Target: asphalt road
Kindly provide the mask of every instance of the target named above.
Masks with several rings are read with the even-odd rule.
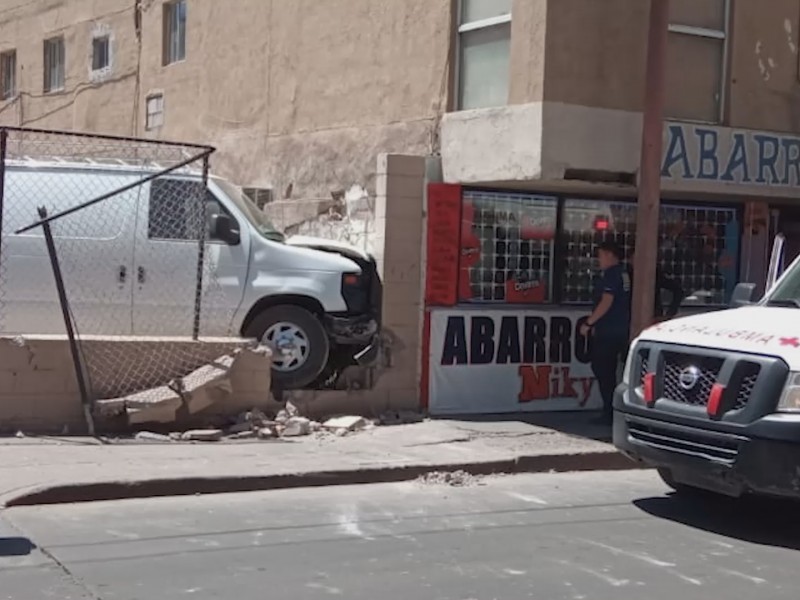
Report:
[[[705,599],[797,599],[800,585],[800,528],[795,505],[773,502],[688,501],[672,497],[652,472],[630,471],[609,473],[552,474],[495,478],[464,488],[410,483],[13,509],[0,514],[0,568],[0,599],[229,599],[478,600],[535,598],[544,600]]]

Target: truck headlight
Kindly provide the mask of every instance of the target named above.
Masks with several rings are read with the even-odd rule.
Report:
[[[782,393],[777,409],[780,412],[800,412],[800,372],[791,372]]]

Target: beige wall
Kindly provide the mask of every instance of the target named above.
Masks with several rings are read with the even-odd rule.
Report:
[[[446,108],[449,77],[451,0],[204,0],[188,0],[187,58],[183,63],[162,66],[162,0],[143,0],[140,68],[132,0],[32,0],[27,4],[14,0],[0,0],[0,49],[17,48],[21,73],[19,81],[20,98],[0,108],[0,123],[142,135],[208,143],[219,147],[212,169],[242,185],[274,188],[277,199],[292,201],[269,207],[274,217],[286,225],[314,217],[330,203],[331,194],[357,185],[374,194],[376,156],[382,152],[424,155],[437,151],[437,116]],[[68,76],[65,93],[42,96],[42,40],[61,31],[66,37]],[[113,83],[93,86],[89,76],[90,33],[97,24],[108,25],[115,35]],[[159,132],[144,132],[145,97],[156,90],[165,93],[165,125]]]
[[[546,69],[543,97],[546,101],[638,112],[642,109],[647,36],[648,2],[640,0],[550,0],[547,4]],[[798,58],[800,42],[800,8],[795,0],[734,0],[731,22],[726,124],[735,127],[782,131],[797,131],[800,127],[800,84]],[[671,105],[697,106],[707,101],[702,95],[707,73],[703,65],[682,60],[674,46],[670,48],[670,76],[685,83],[680,89],[671,88]],[[673,22],[712,23],[696,0],[673,0]],[[540,24],[526,24],[513,32],[536,39],[540,34]],[[535,71],[542,58],[535,56],[528,58],[530,68]],[[524,70],[518,57],[511,56],[516,70]],[[524,101],[538,101],[534,93]],[[512,85],[511,100],[517,99]]]

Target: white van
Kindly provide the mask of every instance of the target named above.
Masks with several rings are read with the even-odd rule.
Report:
[[[380,320],[381,286],[374,259],[355,248],[343,244],[310,238],[286,239],[239,188],[222,179],[211,176],[206,194],[207,236],[200,333],[204,337],[236,335],[261,339],[274,349],[273,382],[280,390],[319,386],[346,367],[374,360]],[[192,334],[199,244],[187,231],[188,202],[179,201],[197,191],[198,173],[180,172],[150,181],[51,223],[73,314],[80,334],[184,336]],[[51,216],[157,173],[125,164],[7,161],[5,176],[3,242],[0,271],[0,330],[4,334],[44,334],[64,332],[52,271],[41,228],[18,234],[13,233],[39,220],[37,208],[43,205]]]
[[[800,257],[796,260],[758,302],[752,303],[754,284],[740,284],[734,294],[736,308],[673,320],[646,329],[631,345],[622,382],[615,394],[614,443],[627,456],[657,469],[667,484],[682,493],[703,489],[737,497],[749,493],[800,498]]]

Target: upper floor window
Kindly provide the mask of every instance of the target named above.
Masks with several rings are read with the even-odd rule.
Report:
[[[45,40],[44,45],[44,77],[43,88],[45,93],[55,92],[63,90],[65,86],[65,46],[64,39],[62,36]]]
[[[16,51],[12,50],[0,53],[0,100],[7,100],[16,97],[16,72],[17,64]]]
[[[186,34],[187,12],[186,0],[174,0],[164,4],[163,25],[163,62],[165,66],[186,59]]]
[[[111,64],[111,50],[110,35],[102,35],[93,38],[92,43],[92,70],[96,72],[109,69]]]
[[[509,83],[509,68],[511,25],[511,10],[512,0],[461,0],[459,4],[458,51],[459,64],[458,73],[458,109],[462,110],[506,105],[508,101]]]
[[[674,119],[712,123],[724,122],[725,98],[730,11],[730,0],[671,0],[668,50],[666,116]]]
[[[160,93],[156,93],[148,96],[146,100],[146,119],[145,126],[148,131],[158,129],[164,125],[164,96]]]

